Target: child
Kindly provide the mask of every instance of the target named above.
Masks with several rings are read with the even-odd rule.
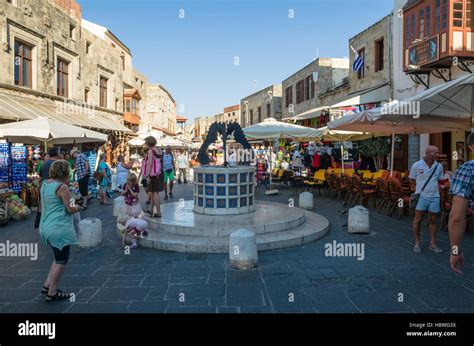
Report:
[[[141,236],[146,237],[149,233],[145,230],[148,226],[147,221],[140,218],[132,217],[125,215],[120,215],[117,220],[124,230],[123,229],[122,247],[125,247],[128,238],[130,238],[131,244],[131,249],[134,249],[138,247],[137,243],[137,239]]]
[[[124,213],[130,216],[135,217],[139,216],[141,212],[141,208],[138,197],[139,196],[139,192],[138,177],[133,173],[128,174],[127,182],[123,186],[122,197],[123,195],[125,200],[124,207]]]

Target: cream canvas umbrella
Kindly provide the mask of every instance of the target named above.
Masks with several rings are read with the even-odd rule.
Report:
[[[244,128],[243,131],[247,139],[263,139],[267,140],[272,139],[277,139],[287,138],[296,141],[309,141],[320,137],[322,132],[321,130],[293,124],[278,121],[272,118],[266,118],[263,122]]]
[[[49,144],[67,144],[76,143],[103,142],[107,141],[108,136],[104,134],[72,125],[48,118],[39,117],[31,120],[9,123],[0,125],[0,137],[11,142],[16,142],[28,144],[35,144],[44,143],[45,147]]]
[[[425,134],[451,131],[465,127],[467,123],[457,122],[451,122],[439,118],[435,121],[431,121],[427,118],[415,117],[412,115],[386,114],[382,107],[366,111],[343,117],[328,123],[328,128],[333,130],[346,131],[362,131],[380,134],[382,133],[391,134],[392,138],[391,149],[391,159],[390,170],[393,171],[393,166],[395,134]]]
[[[319,128],[323,131],[321,139],[325,141],[334,141],[341,142],[341,147],[342,173],[344,173],[344,146],[343,142],[350,141],[357,141],[372,138],[373,134],[365,132],[350,131],[338,130],[333,130],[326,126],[326,127]]]
[[[315,140],[321,137],[322,133],[322,130],[282,122],[278,121],[273,118],[266,118],[263,122],[244,128],[243,131],[247,139],[277,140],[284,138],[291,139],[295,141],[308,141]],[[272,184],[272,154],[273,150],[271,147],[270,158],[270,187]]]

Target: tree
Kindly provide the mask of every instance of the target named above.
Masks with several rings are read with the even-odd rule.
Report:
[[[367,157],[373,157],[377,170],[382,168],[384,158],[389,154],[390,150],[390,146],[389,142],[386,137],[378,137],[376,138],[368,139],[360,142],[358,147],[361,154]]]

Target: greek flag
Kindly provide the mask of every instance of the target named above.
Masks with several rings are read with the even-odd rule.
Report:
[[[355,56],[354,57],[354,61],[352,66],[353,70],[354,71],[359,72],[364,66],[364,58],[358,55],[358,53],[354,51]]]

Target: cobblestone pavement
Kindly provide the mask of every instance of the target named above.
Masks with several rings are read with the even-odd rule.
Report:
[[[413,242],[409,217],[400,220],[370,211],[371,235],[349,235],[346,228],[347,214],[341,214],[341,203],[316,195],[314,211],[329,218],[331,226],[330,234],[318,241],[298,247],[259,253],[260,267],[249,271],[237,271],[230,268],[226,254],[195,254],[175,253],[142,248],[135,250],[129,255],[124,255],[114,231],[116,226],[111,206],[101,206],[95,200],[81,217],[97,217],[102,220],[104,232],[104,244],[92,250],[73,248],[70,262],[61,283],[61,288],[76,294],[76,302],[45,303],[39,292],[52,260],[51,250],[40,243],[38,233],[33,227],[33,214],[24,222],[11,222],[0,230],[0,244],[7,241],[20,243],[39,242],[39,258],[35,261],[25,258],[0,257],[0,313],[44,313],[51,312],[86,313],[90,312],[223,313],[312,312],[329,313],[402,312],[415,313],[474,312],[474,241],[472,233],[467,235],[464,248],[467,263],[462,276],[451,272],[448,266],[449,237],[443,231],[439,236],[439,244],[446,252],[439,255],[427,249],[429,241],[426,224],[423,229],[423,253],[415,254],[412,250]],[[365,258],[360,261],[353,257],[325,257],[325,243],[365,243]],[[297,206],[297,194],[290,188],[275,196],[265,196],[260,189],[258,198],[286,203],[293,197]],[[191,199],[192,185],[176,185],[174,202],[180,198]]]

